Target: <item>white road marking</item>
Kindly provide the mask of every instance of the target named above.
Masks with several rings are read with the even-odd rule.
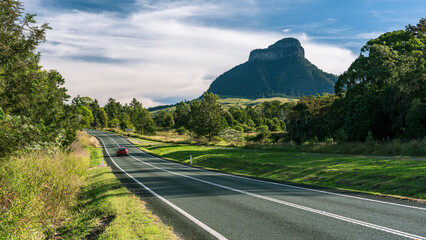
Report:
[[[261,199],[277,203],[283,205],[299,209],[329,217],[351,223],[374,229],[390,233],[396,235],[408,238],[422,240],[426,240],[426,237],[419,236],[412,234],[393,229],[370,223],[361,221],[354,219],[323,211],[307,207],[277,199],[253,193],[238,189],[207,181],[175,172],[164,169],[145,162],[129,154],[129,156],[142,163],[156,169],[176,175],[187,178],[207,184],[221,188],[236,192]],[[119,145],[114,139],[107,135],[105,135],[113,141],[118,147]]]
[[[121,168],[114,160],[112,156],[109,154],[103,141],[101,138],[99,138],[105,148],[107,154],[111,160],[115,165],[118,168],[124,173],[145,189],[165,203],[177,211],[196,224],[205,230],[218,239],[223,240],[227,240],[227,238],[222,235],[211,228],[191,215],[161,196],[136,179],[128,173]],[[118,145],[111,137],[110,138]]]

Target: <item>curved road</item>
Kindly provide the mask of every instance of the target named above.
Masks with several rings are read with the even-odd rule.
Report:
[[[426,239],[426,204],[367,195],[349,195],[321,190],[257,180],[198,169],[154,157],[136,148],[125,139],[117,135],[100,131],[86,130],[91,134],[97,137],[103,146],[105,157],[117,176],[133,191],[148,201],[149,207],[186,239],[329,239]],[[128,147],[130,156],[115,157],[115,149],[119,146]]]

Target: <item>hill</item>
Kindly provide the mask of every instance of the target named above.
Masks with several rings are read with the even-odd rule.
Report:
[[[334,93],[334,83],[338,80],[335,75],[324,72],[308,61],[304,56],[304,50],[299,41],[294,38],[285,38],[264,49],[257,49],[252,51],[248,61],[231,69],[223,74],[213,81],[207,92],[212,92],[220,95],[221,98],[231,97],[232,98],[249,98],[251,99],[269,97],[295,97],[303,95],[313,95],[325,92],[330,93]]]

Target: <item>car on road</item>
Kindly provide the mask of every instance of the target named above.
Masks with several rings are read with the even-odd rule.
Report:
[[[119,147],[118,149],[117,147],[116,156],[126,155],[127,156],[129,155],[128,150],[126,147]]]

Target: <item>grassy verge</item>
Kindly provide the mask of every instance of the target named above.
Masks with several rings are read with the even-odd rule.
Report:
[[[71,153],[60,153],[38,152],[0,162],[0,239],[142,239],[177,239],[170,227],[166,226],[145,208],[145,203],[122,186],[108,167],[99,167],[102,154],[101,148],[97,148],[95,139],[80,131],[77,141],[73,143]]]
[[[87,184],[83,189],[76,205],[72,208],[73,216],[65,225],[58,229],[57,236],[63,239],[179,239],[173,233],[171,228],[162,223],[159,218],[146,209],[145,203],[123,186],[111,171],[110,167],[99,167],[102,155],[102,150],[93,146],[93,142],[86,136],[84,142],[91,144],[85,144],[85,148],[90,154],[92,168],[88,169]]]
[[[135,140],[135,144],[142,149],[155,155],[168,159],[184,163],[189,163],[189,156],[192,155],[194,164],[201,167],[249,176],[303,184],[352,190],[376,194],[384,194],[422,199],[426,199],[426,161],[408,158],[399,159],[389,158],[378,158],[315,154],[296,152],[282,152],[263,150],[231,149],[223,148],[214,148],[203,146],[182,145],[167,143],[161,143],[145,140]]]
[[[44,152],[37,152],[20,157],[12,158],[0,163],[0,239],[33,239],[52,238],[56,227],[62,222],[69,218],[71,214],[68,207],[76,204],[81,187],[85,185],[85,181],[86,171],[89,165],[89,157],[80,154],[82,152],[66,153],[60,152],[56,153]]]
[[[157,134],[153,136],[142,135],[132,132],[125,132],[115,128],[110,128],[106,130],[125,136],[140,138],[148,140],[159,141],[169,143],[214,146],[227,147],[229,146],[234,147],[234,146],[247,149],[270,150],[284,152],[302,152],[311,153],[363,155],[378,156],[416,156],[425,158],[426,154],[426,138],[419,140],[412,140],[407,142],[403,142],[399,140],[394,140],[382,143],[374,142],[351,142],[338,144],[334,142],[326,143],[325,142],[313,143],[307,142],[301,145],[297,145],[283,142],[273,144],[269,143],[259,143],[247,141],[240,143],[228,143],[224,141],[209,141],[206,139],[196,139],[188,134],[179,135],[176,131],[169,130],[163,131],[157,131]],[[256,135],[256,133],[246,134],[247,135]]]

